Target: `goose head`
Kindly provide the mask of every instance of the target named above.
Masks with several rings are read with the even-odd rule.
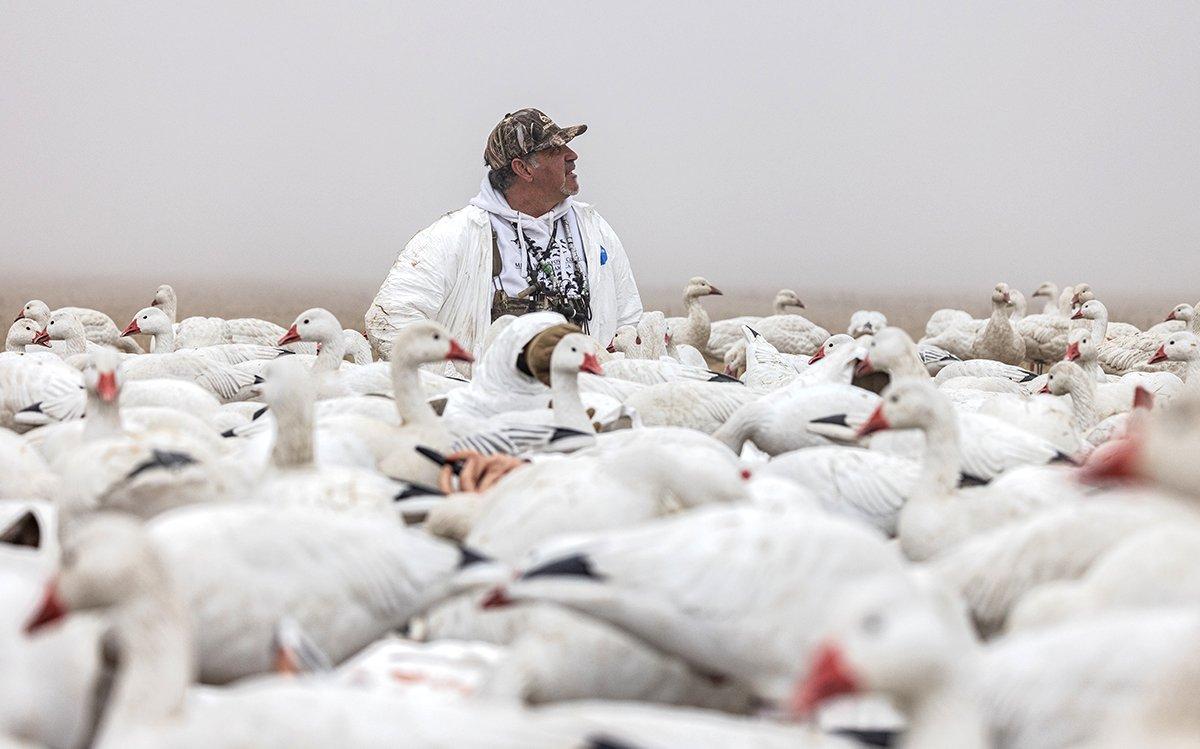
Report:
[[[1193,306],[1189,304],[1184,303],[1178,305],[1172,309],[1170,313],[1166,316],[1165,321],[1172,321],[1176,320],[1186,322],[1191,322],[1196,314]]]
[[[1012,297],[1010,289],[1006,283],[1001,282],[996,284],[991,295],[991,300],[994,308],[1010,308],[1012,305]]]
[[[636,346],[640,346],[642,342],[639,334],[636,328],[631,325],[624,325],[617,328],[613,338],[609,345],[607,350],[611,353],[624,353],[627,357],[634,351]]]
[[[172,324],[165,311],[155,307],[147,307],[139,311],[121,333],[123,337],[137,334],[160,335],[171,332]]]
[[[1070,361],[1061,361],[1054,364],[1050,369],[1047,375],[1047,379],[1040,392],[1059,396],[1073,392],[1080,382],[1087,382],[1088,378],[1078,365]]]
[[[1098,354],[1098,348],[1094,337],[1089,329],[1084,328],[1071,331],[1068,337],[1068,345],[1064,357],[1065,361],[1076,361],[1087,363],[1095,360]]]
[[[340,322],[332,313],[323,308],[310,308],[297,316],[287,331],[278,341],[279,346],[300,341],[313,342],[326,345],[344,336]]]
[[[1084,477],[1091,481],[1106,481],[1112,479],[1140,479],[1159,485],[1194,501],[1200,500],[1200,474],[1194,457],[1200,450],[1200,399],[1196,394],[1185,394],[1172,399],[1170,407],[1149,414],[1130,429],[1127,438],[1106,443],[1091,456],[1084,467]]]
[[[1091,299],[1081,304],[1072,316],[1072,320],[1085,319],[1090,320],[1107,319],[1107,311],[1105,305],[1097,299]]]
[[[836,334],[831,336],[823,343],[809,360],[810,365],[825,359],[834,352],[856,343],[856,340],[848,334]]]
[[[878,431],[893,429],[925,429],[940,422],[953,419],[953,413],[949,404],[932,383],[920,380],[903,380],[889,385],[881,394],[881,400],[869,419],[858,429],[858,436],[862,437]]]
[[[714,286],[706,279],[702,277],[697,276],[690,279],[684,290],[684,298],[688,300],[710,295],[722,295],[722,292]]]
[[[288,403],[313,402],[316,398],[316,384],[311,373],[305,365],[291,357],[284,356],[269,361],[263,371],[263,382],[258,385],[258,390],[263,401],[276,413]]]
[[[26,623],[25,632],[31,634],[74,613],[94,611],[101,612],[118,608],[142,596],[154,592],[165,583],[166,573],[141,523],[129,517],[114,513],[97,513],[76,528],[63,542],[59,572],[47,585],[41,602]]]
[[[597,375],[603,375],[603,370],[593,351],[594,344],[589,337],[581,333],[572,333],[564,336],[556,345],[552,353],[550,361],[550,375],[552,382],[561,377],[572,377],[581,372],[586,372]]]
[[[856,375],[861,376],[875,372],[891,372],[898,367],[902,367],[905,362],[915,362],[919,364],[919,357],[915,344],[905,331],[896,327],[889,327],[883,329],[866,344],[866,355],[859,364],[856,370]]]
[[[83,378],[87,390],[106,403],[111,403],[118,400],[123,382],[123,378],[120,372],[121,355],[109,347],[102,347],[88,358],[88,362],[83,371]]]
[[[1022,292],[1015,288],[1009,288],[1008,292],[1009,296],[1010,306],[1014,319],[1019,319],[1024,316],[1027,310],[1027,302]]]
[[[19,318],[10,326],[6,339],[6,348],[11,351],[24,351],[26,345],[34,344],[37,336],[40,331],[40,325],[31,319]],[[44,345],[48,345],[47,341]]]
[[[1069,288],[1071,292],[1071,303],[1072,307],[1076,307],[1080,306],[1088,301],[1095,299],[1095,294],[1088,283],[1081,283]]]
[[[443,361],[461,361],[471,363],[475,358],[451,336],[441,324],[434,321],[420,321],[407,326],[398,333],[393,343],[393,362],[403,362],[412,366]]]
[[[789,307],[794,307],[802,309],[806,308],[805,304],[801,301],[796,292],[790,289],[781,289],[777,294],[773,303],[773,307],[777,314],[782,314]]]
[[[1049,299],[1057,299],[1059,295],[1059,289],[1056,284],[1047,281],[1040,284],[1032,295],[1034,299],[1044,298]]]
[[[903,709],[909,709],[932,691],[943,689],[971,667],[974,642],[960,604],[934,592],[920,590],[890,578],[869,579],[844,589],[832,604],[827,635],[811,656],[807,673],[794,687],[791,706],[794,714],[807,717],[825,701],[839,695],[875,692],[887,694]]]
[[[866,335],[872,335],[887,327],[887,318],[882,312],[867,310],[859,310],[852,314],[846,334],[856,338]]]
[[[85,333],[82,325],[74,314],[65,310],[57,310],[51,314],[39,336],[42,340],[34,341],[39,343],[45,340],[65,340],[72,337],[83,337]]]
[[[1148,363],[1158,363],[1164,361],[1193,361],[1200,357],[1200,340],[1194,334],[1187,332],[1179,332],[1173,334],[1164,342],[1150,359]]]
[[[27,302],[16,317],[15,320],[26,319],[30,319],[44,326],[50,316],[50,310],[47,304],[40,300],[35,299]]]
[[[172,286],[168,284],[162,284],[157,289],[151,303],[151,307],[165,307],[170,305],[177,300],[176,294]]]

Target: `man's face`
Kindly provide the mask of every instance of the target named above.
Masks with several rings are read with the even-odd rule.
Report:
[[[531,170],[533,178],[533,185],[546,194],[564,197],[576,195],[579,190],[578,178],[575,173],[575,165],[578,155],[568,146],[559,146],[537,152]]]

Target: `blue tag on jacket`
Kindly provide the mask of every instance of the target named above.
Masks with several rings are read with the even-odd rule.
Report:
[[[606,264],[608,256],[606,249],[601,245],[600,259],[600,263],[602,266]]]

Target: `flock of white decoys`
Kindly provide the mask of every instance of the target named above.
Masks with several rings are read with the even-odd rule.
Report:
[[[700,300],[721,291],[699,276],[685,286],[686,318],[654,312],[598,342],[549,312],[496,319],[484,341],[455,341],[436,321],[400,329],[390,362],[373,361],[370,343],[323,308],[306,309],[285,327],[258,319],[180,318],[175,290],[164,284],[123,329],[101,311],[29,301],[9,330],[0,370],[0,747],[412,747],[615,748],[900,746],[918,748],[1200,747],[1200,305],[1180,304],[1149,331],[1113,321],[1089,285],[1038,287],[1032,315],[1019,291],[997,283],[986,319],[948,308],[933,314],[920,341],[866,309],[835,335],[806,319],[795,291],[779,291],[772,315],[711,321]]]

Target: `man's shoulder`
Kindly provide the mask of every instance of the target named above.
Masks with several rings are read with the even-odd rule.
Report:
[[[487,214],[480,208],[473,206],[466,207],[445,213],[428,226],[416,233],[410,242],[421,242],[426,243],[433,242],[460,241],[466,232],[473,227],[487,225]]]

